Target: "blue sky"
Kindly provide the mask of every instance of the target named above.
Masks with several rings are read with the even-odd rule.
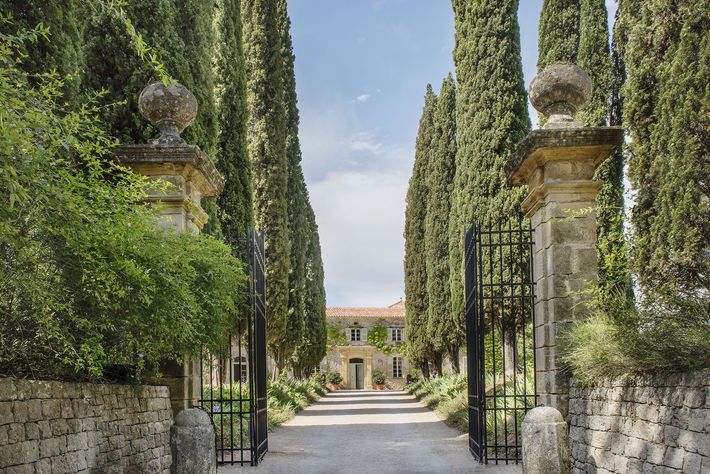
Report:
[[[327,302],[329,306],[385,306],[403,297],[404,214],[406,190],[413,162],[415,140],[426,84],[431,83],[437,92],[446,73],[454,71],[452,53],[454,42],[453,14],[449,0],[289,0],[296,64],[297,90],[301,115],[300,136],[303,153],[303,167],[320,231],[326,279]],[[542,0],[522,0],[519,12],[524,77],[527,85],[535,74],[537,54],[537,29]],[[612,19],[615,6],[613,0],[606,1]]]

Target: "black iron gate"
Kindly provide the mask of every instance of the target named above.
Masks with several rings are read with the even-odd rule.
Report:
[[[267,427],[266,339],[264,234],[249,229],[246,237],[228,238],[228,243],[233,247],[233,254],[246,263],[248,277],[245,287],[237,289],[245,295],[241,309],[242,315],[226,347],[217,353],[204,353],[201,362],[201,396],[198,406],[210,414],[215,427],[217,442],[217,464],[243,464],[257,465],[268,450]]]
[[[465,274],[468,375],[469,449],[479,462],[518,463],[521,459],[521,422],[527,411],[536,405],[534,347],[534,283],[532,265],[533,233],[529,226],[524,221],[485,228],[474,224],[465,234]]]

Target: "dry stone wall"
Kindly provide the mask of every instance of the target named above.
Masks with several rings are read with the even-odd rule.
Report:
[[[670,473],[679,472],[696,474],[710,472],[710,370],[693,373],[609,380],[587,387],[573,381],[570,392],[569,415],[573,473]]]
[[[136,386],[105,384],[86,384],[8,379],[0,379],[0,472],[9,474],[24,473],[169,473],[172,462],[170,447],[170,427],[173,421],[168,388],[163,386]]]

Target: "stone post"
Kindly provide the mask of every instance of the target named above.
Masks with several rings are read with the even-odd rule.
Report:
[[[171,428],[171,437],[170,441],[173,463],[171,470],[171,474],[216,474],[217,465],[215,430],[209,415],[204,410],[193,408],[180,411]]]
[[[567,474],[571,473],[571,460],[567,424],[559,411],[551,407],[535,407],[527,413],[522,423],[522,452],[523,474],[546,474],[550,473]]]
[[[179,135],[195,118],[197,111],[197,102],[193,94],[180,84],[165,86],[159,81],[146,87],[141,93],[139,100],[139,108],[142,114],[161,131],[161,136],[144,144],[121,146],[114,153],[116,160],[137,173],[168,183],[168,187],[158,186],[148,190],[146,201],[160,208],[161,226],[172,228],[179,232],[199,233],[207,220],[207,215],[201,205],[201,198],[217,196],[222,190],[224,185],[223,179],[208,156],[197,146],[187,144]],[[164,376],[162,382],[169,386],[174,414],[195,404],[200,395],[199,361],[186,361],[180,364],[169,362],[162,364],[161,369]]]
[[[534,107],[549,118],[543,129],[533,131],[517,145],[516,151],[505,167],[512,185],[526,185],[529,192],[521,205],[534,230],[535,243],[533,261],[536,287],[535,320],[535,345],[537,388],[541,404],[555,408],[567,417],[569,382],[559,360],[560,334],[569,324],[587,316],[588,312],[584,304],[586,297],[578,292],[596,281],[598,270],[596,248],[596,218],[594,210],[596,197],[601,185],[594,177],[596,169],[623,141],[623,130],[619,127],[586,127],[574,121],[575,112],[588,102],[591,92],[591,79],[581,68],[572,64],[553,64],[541,72],[530,85],[530,99]]]

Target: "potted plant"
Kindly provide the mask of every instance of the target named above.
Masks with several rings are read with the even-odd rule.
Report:
[[[342,376],[338,371],[332,370],[327,373],[327,380],[330,385],[332,390],[339,390],[340,386],[342,382]]]
[[[386,378],[385,374],[382,371],[376,370],[373,373],[372,378],[372,382],[376,389],[381,390],[383,390],[385,386],[385,382]]]

